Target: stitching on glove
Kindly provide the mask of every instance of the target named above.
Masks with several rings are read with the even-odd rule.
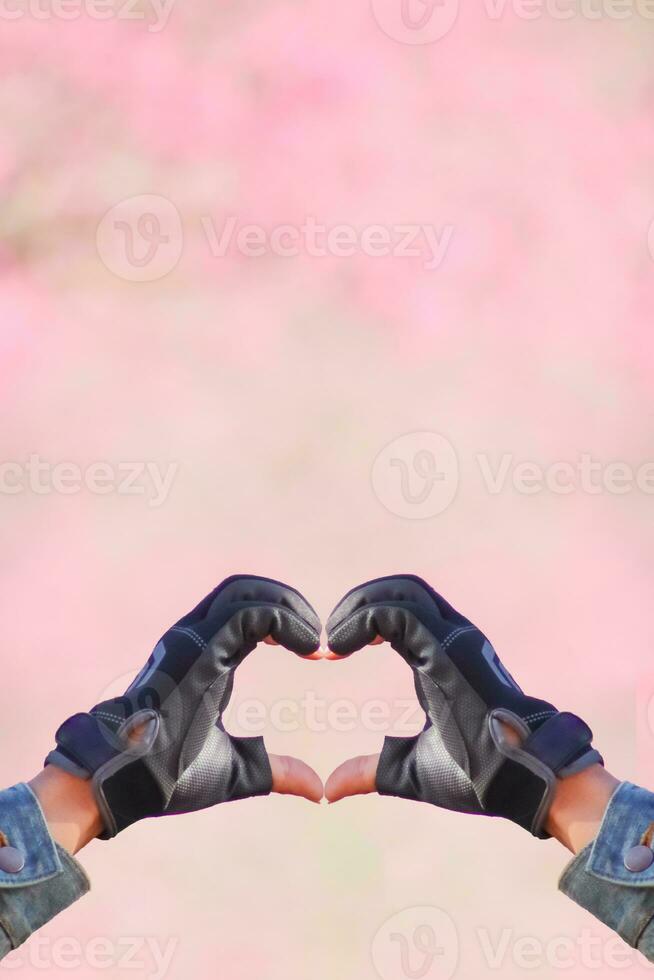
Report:
[[[182,627],[186,631],[188,635],[196,639],[202,646],[204,648],[206,644],[205,640],[199,635],[196,631],[189,627]]]
[[[95,716],[110,720],[120,724],[124,721],[124,719],[106,712],[102,711],[95,711],[91,713]]]
[[[459,627],[447,636],[441,645],[443,649],[447,649],[461,635],[468,632],[477,631],[477,628],[473,626],[467,626],[465,627]]]
[[[205,642],[191,629],[184,627],[173,627],[170,632],[177,632],[187,636],[203,651],[205,648]]]
[[[556,711],[549,710],[545,711],[542,711],[538,713],[534,713],[523,717],[523,721],[534,721],[538,720],[542,718],[546,718],[556,714]]]

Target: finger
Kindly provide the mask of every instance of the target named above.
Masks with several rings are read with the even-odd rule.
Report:
[[[344,659],[344,656],[336,653],[330,650],[328,653],[324,655],[324,659],[331,661],[339,661]],[[382,644],[385,642],[384,638],[378,635],[370,641],[368,645],[370,646],[374,646]]]
[[[299,591],[292,587],[273,579],[251,575],[237,575],[226,579],[219,588],[222,599],[226,602],[250,602],[280,605],[293,611],[298,616],[311,624],[319,632],[321,628],[321,623],[314,609]]]
[[[329,647],[332,652],[340,656],[346,656],[376,641],[379,635],[388,640],[392,639],[392,635],[385,635],[371,613],[372,607],[382,603],[391,604],[403,603],[408,600],[421,601],[424,606],[432,605],[433,601],[427,584],[417,577],[409,575],[395,575],[372,580],[349,591],[336,606],[328,618],[326,626]]]
[[[339,622],[328,631],[328,642],[330,651],[340,657],[345,657],[369,645],[376,643],[379,636],[384,640],[391,642],[397,648],[397,641],[405,632],[406,610],[397,603],[388,603],[366,605],[352,613],[344,621]]]
[[[276,580],[254,575],[234,575],[224,580],[189,613],[179,621],[178,625],[185,626],[193,625],[211,616],[218,606],[222,608],[222,604],[249,602],[280,605],[293,611],[301,618],[307,621],[319,633],[322,625],[315,611],[302,594],[292,587]]]
[[[340,601],[332,612],[327,622],[328,638],[346,620],[356,612],[372,604],[387,603],[417,605],[427,609],[431,608],[438,619],[446,621],[454,626],[466,626],[471,625],[469,620],[458,612],[440,595],[434,591],[428,583],[415,575],[395,575],[373,580],[353,589]]]
[[[303,657],[315,654],[319,651],[320,643],[320,626],[316,627],[310,622],[300,617],[294,611],[281,607],[266,607],[265,612],[269,613],[270,619],[268,632],[276,642],[291,651]],[[253,609],[254,619],[258,620],[259,607]]]
[[[322,781],[316,772],[309,766],[301,760],[292,757],[269,754],[269,760],[272,773],[272,791],[279,794],[299,796],[316,803],[320,802],[324,794]]]
[[[315,611],[298,591],[275,580],[252,576],[234,576],[223,583],[207,611],[205,621],[209,625],[214,616],[223,622],[245,609],[242,631],[247,638],[257,643],[268,637],[268,641],[281,645],[301,656],[306,656],[318,651],[320,643],[321,623]],[[269,620],[265,617],[267,613],[271,614]]]
[[[183,625],[183,620],[169,631],[165,639],[179,644],[183,642],[192,647],[210,647],[224,664],[239,662],[261,642],[280,645],[301,656],[307,656],[319,650],[321,625],[315,614],[311,613],[310,619],[305,619],[285,599],[283,586],[273,583],[275,588],[268,591],[262,586],[257,588],[258,599],[244,598],[253,594],[252,590],[245,588],[229,597],[222,591],[215,596],[204,618],[189,625]],[[264,593],[270,596],[269,601],[264,601]]]
[[[348,655],[368,644],[379,634],[404,656],[412,661],[417,659],[411,655],[413,635],[417,624],[421,624],[436,641],[445,642],[452,637],[474,632],[482,636],[473,624],[459,613],[426,583],[414,576],[404,575],[375,580],[355,589],[340,602],[329,618],[327,625],[328,644],[331,650],[342,656]]]
[[[323,659],[323,653],[319,650],[314,653],[304,656],[303,659],[308,660],[319,660]],[[263,642],[267,645],[276,646],[280,646],[279,642],[269,635],[264,638]]]
[[[329,777],[325,785],[325,795],[328,801],[332,803],[351,796],[376,792],[376,775],[380,754],[355,757],[341,764]]]
[[[411,599],[415,601],[424,601],[431,598],[432,591],[428,584],[416,576],[404,574],[387,576],[364,583],[350,590],[337,604],[328,618],[326,626],[328,633],[344,620],[357,610],[371,603],[379,602],[404,601]]]

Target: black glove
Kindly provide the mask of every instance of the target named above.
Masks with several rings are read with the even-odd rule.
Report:
[[[386,737],[375,780],[379,793],[428,802],[450,810],[508,818],[542,839],[550,836],[543,830],[558,778],[563,778],[604,760],[591,746],[592,731],[574,714],[560,712],[548,702],[526,696],[498,658],[486,636],[423,581],[415,576],[399,576],[377,579],[353,590],[338,604],[327,623],[330,650],[343,657],[382,637],[404,658],[413,671],[417,696],[427,718],[422,734],[407,738]],[[520,737],[521,745],[508,738],[500,722],[507,724]]]
[[[92,778],[96,798],[105,824],[105,840],[142,818],[200,810],[222,802],[271,793],[272,775],[263,738],[233,738],[224,729],[221,718],[231,696],[234,671],[243,660],[267,635],[298,655],[307,656],[319,648],[321,625],[313,609],[298,592],[278,582],[253,576],[234,576],[226,580],[166,633],[125,695],[98,704],[88,713],[77,714],[65,722],[56,733],[57,747],[45,760],[81,777]],[[129,738],[139,728],[139,737]]]

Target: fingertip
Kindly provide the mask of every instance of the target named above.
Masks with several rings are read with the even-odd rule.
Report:
[[[271,632],[277,644],[302,657],[309,657],[315,654],[320,648],[320,633],[312,625],[289,610],[278,610],[278,620],[273,625]]]
[[[322,781],[316,772],[308,765],[301,760],[293,757],[270,755],[269,757],[273,780],[272,791],[284,795],[294,795],[304,798],[313,803],[320,803],[324,795],[324,789]]]
[[[324,795],[329,805],[342,799],[341,786],[341,780],[338,772],[347,764],[343,764],[332,772],[326,781],[325,786]]]
[[[328,660],[334,661],[347,659],[352,654],[348,653],[339,653],[329,648],[327,648],[324,658]],[[381,635],[377,635],[365,645],[376,646],[384,643],[385,641]]]
[[[310,654],[302,656],[302,659],[310,661],[318,661],[323,659],[325,654],[319,649],[314,652]]]
[[[319,805],[324,796],[324,788],[322,780],[316,772],[310,766],[298,760],[304,771],[304,783],[302,795],[306,799]]]
[[[333,803],[350,796],[361,795],[376,792],[376,772],[379,759],[379,755],[358,756],[343,763],[334,770],[328,778],[325,785],[325,796],[329,803]]]

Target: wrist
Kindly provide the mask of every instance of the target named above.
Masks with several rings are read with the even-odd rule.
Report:
[[[620,782],[598,763],[575,775],[558,780],[555,795],[549,811],[545,827],[548,833],[575,854],[579,853],[584,847],[596,838],[609,802],[615,790],[619,786]]]
[[[55,841],[74,855],[103,831],[103,822],[94,795],[91,782],[72,775],[54,765],[49,765],[28,783],[38,800],[45,816],[50,831]]]

